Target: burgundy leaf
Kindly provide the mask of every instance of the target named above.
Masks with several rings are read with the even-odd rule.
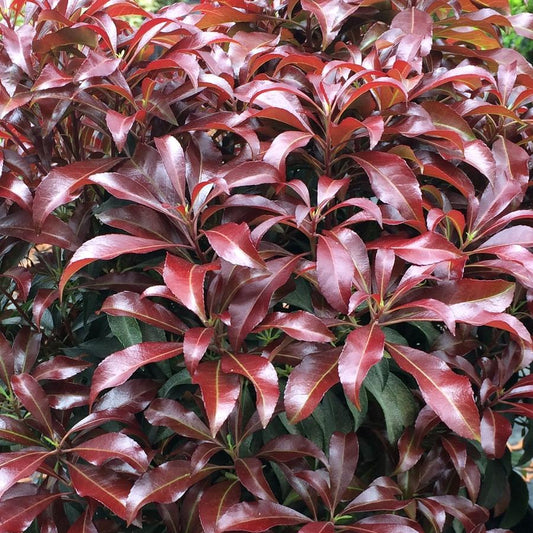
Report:
[[[454,373],[447,364],[432,355],[416,349],[399,345],[387,344],[387,348],[394,359],[401,369],[413,376],[416,380],[426,403],[434,410],[444,423],[459,435],[463,437],[480,441],[480,426],[479,413],[474,402],[472,387],[469,380],[465,377]]]
[[[352,280],[353,282],[355,267],[353,262],[345,247],[332,235],[318,235],[316,270],[318,282],[320,290],[330,305],[338,311],[345,313],[348,311],[348,305],[351,294]]]
[[[229,306],[229,311],[231,319],[231,324],[228,328],[228,335],[234,350],[238,350],[245,338],[264,318],[268,311],[273,293],[287,282],[300,259],[300,256],[291,256],[272,260],[266,264],[270,275],[252,279],[240,287],[233,298]]]
[[[12,452],[0,453],[0,469],[2,473],[0,481],[0,497],[11,487],[18,481],[33,474],[51,453],[42,448],[36,447],[34,448],[28,448],[22,451],[16,451]]]
[[[123,433],[105,433],[69,449],[68,452],[76,454],[92,464],[99,466],[112,459],[119,459],[127,463],[140,473],[146,471],[149,465],[149,461],[145,451],[140,447],[138,443]]]
[[[89,505],[72,525],[66,533],[98,533],[96,528],[92,521],[94,513],[94,505]]]
[[[307,524],[300,529],[298,533],[334,533],[335,529],[334,524],[330,522],[314,522]]]
[[[26,531],[33,521],[39,514],[52,505],[54,501],[61,497],[61,494],[49,494],[44,493],[40,494],[14,497],[0,502],[0,530],[6,532],[17,532]]]
[[[342,348],[338,363],[338,373],[346,395],[355,406],[360,410],[359,394],[363,381],[371,367],[382,359],[385,340],[385,336],[377,322],[373,322],[370,324],[356,329],[350,332],[347,337]]]
[[[278,379],[276,370],[270,361],[260,356],[245,354],[234,355],[230,353],[225,353],[222,359],[222,370],[227,373],[234,374],[239,374],[245,377],[253,384],[256,394],[256,406],[263,428],[265,428],[273,415],[278,400],[279,394]]]
[[[29,372],[33,367],[40,352],[42,335],[33,331],[28,327],[24,326],[17,334],[13,343],[12,352],[14,372],[18,374]]]
[[[14,267],[7,270],[3,273],[0,276],[3,277],[11,278],[16,284],[18,295],[17,294],[17,300],[19,296],[22,301],[26,301],[28,297],[31,286],[32,280],[32,275],[30,271],[26,268],[22,267]],[[17,293],[13,293],[14,296]]]
[[[276,502],[276,499],[263,473],[263,465],[261,461],[253,456],[248,458],[238,458],[235,462],[235,471],[242,485],[258,499]]]
[[[143,474],[134,484],[127,498],[127,520],[131,523],[143,505],[151,502],[166,503],[172,503],[179,499],[194,481],[191,475],[191,465],[188,461],[176,460],[167,462]]]
[[[417,179],[403,159],[396,155],[391,153],[367,152],[359,152],[356,156],[352,156],[368,175],[372,188],[379,200],[396,208],[406,221],[410,222],[421,228],[425,226],[422,208],[422,194]]]
[[[287,415],[291,423],[295,423],[306,418],[312,413],[327,391],[339,381],[338,364],[340,347],[306,355],[302,362],[294,368],[289,377],[284,394],[284,404]]]
[[[217,361],[208,361],[200,363],[193,377],[193,383],[198,384],[201,390],[205,409],[209,421],[211,436],[215,437],[222,425],[233,410],[240,395],[240,381],[237,375],[233,374],[226,374],[222,371],[220,359]]]
[[[185,363],[190,374],[193,376],[197,368],[198,364],[204,355],[212,341],[215,332],[213,328],[207,328],[197,327],[188,329],[185,333],[183,341],[183,351]]]
[[[206,425],[202,422],[194,412],[186,410],[181,403],[170,399],[156,398],[144,414],[149,423],[156,426],[166,426],[170,428],[177,434],[191,439],[206,440],[211,440],[210,432]]]
[[[68,468],[72,485],[77,494],[82,497],[89,497],[98,501],[122,519],[126,520],[127,515],[126,510],[126,501],[132,487],[132,482],[127,478],[108,469],[79,463],[68,462]]]
[[[37,228],[41,228],[45,220],[54,209],[64,204],[72,201],[78,197],[83,186],[89,183],[89,177],[93,174],[107,171],[115,165],[120,160],[113,158],[105,158],[101,159],[91,159],[83,161],[78,161],[69,165],[54,168],[40,183],[35,192],[33,216]]]
[[[172,136],[169,135],[155,139],[155,144],[161,156],[162,161],[169,178],[182,204],[186,204],[185,188],[186,190],[185,174],[186,164],[183,149],[178,140]]]
[[[31,52],[32,48],[32,42],[35,38],[36,34],[35,28],[29,24],[24,23],[16,27],[16,30],[11,28],[4,24],[0,27],[3,38],[3,44],[6,52],[13,64],[17,66],[25,72],[28,76],[33,77],[33,60]]]
[[[481,423],[481,443],[483,450],[490,459],[498,459],[502,457],[506,450],[508,440],[512,432],[512,426],[509,420],[503,415],[495,411],[490,408],[486,408],[483,412]]]
[[[33,301],[32,309],[33,319],[36,326],[40,328],[42,316],[46,309],[48,309],[53,302],[59,298],[59,291],[56,289],[39,289]]]
[[[423,533],[422,529],[418,523],[414,521],[398,515],[379,514],[377,515],[365,518],[352,525],[346,527],[347,531],[353,531],[357,533]]]
[[[182,344],[173,342],[144,342],[142,343],[133,345],[112,354],[105,358],[98,366],[95,370],[92,380],[90,396],[90,404],[93,404],[99,393],[106,388],[117,386],[123,383],[139,368],[147,364],[162,361],[174,357],[182,352]]]
[[[163,306],[140,296],[139,294],[129,291],[124,291],[117,294],[112,295],[107,298],[102,305],[100,312],[104,312],[113,316],[129,316],[151,325],[173,333],[182,334],[188,328],[177,316]]]
[[[356,469],[359,457],[359,444],[355,433],[343,434],[339,432],[334,432],[331,437],[329,444],[329,464],[330,490],[333,510],[342,499],[345,492],[352,480]]]
[[[16,375],[11,378],[11,383],[13,390],[22,404],[32,415],[36,421],[43,429],[50,438],[54,435],[52,424],[52,419],[48,399],[44,391],[35,378],[28,374],[25,373]]]
[[[461,439],[459,439],[453,435],[442,438],[442,443],[444,448],[448,454],[459,477],[466,487],[469,496],[472,501],[476,501],[478,497],[481,480],[481,475],[478,467],[472,458],[469,456],[466,443]]]
[[[163,272],[163,277],[167,286],[181,303],[205,322],[206,320],[204,297],[204,283],[207,272],[219,269],[220,265],[213,263],[199,265],[171,255],[167,255]]]
[[[30,190],[26,184],[12,174],[5,173],[0,176],[0,197],[8,199],[14,202],[27,212],[32,210],[33,197]]]
[[[119,152],[122,151],[126,143],[128,134],[137,117],[137,113],[130,116],[125,116],[118,112],[111,109],[106,113],[106,123],[108,128],[111,133],[116,146]]]
[[[51,358],[35,367],[31,374],[35,380],[65,380],[75,375],[92,366],[91,363],[76,359],[59,355]]]
[[[310,519],[302,514],[288,507],[269,501],[260,501],[251,503],[245,502],[237,503],[230,507],[220,518],[217,524],[216,531],[220,533],[227,531],[262,532],[276,526],[294,525],[303,523],[310,522]]]
[[[265,264],[251,240],[250,229],[246,223],[237,224],[233,223],[227,223],[210,230],[204,231],[207,238],[217,255],[232,264],[261,269],[265,268]]]
[[[28,425],[21,421],[6,415],[0,415],[0,438],[3,439],[26,446],[38,446],[41,444],[39,439],[37,437],[33,436]]]
[[[254,331],[262,331],[266,329],[275,328],[279,329],[293,338],[298,340],[312,342],[324,343],[332,341],[334,337],[332,333],[320,318],[315,315],[305,311],[297,311],[289,313],[277,312],[269,314],[265,318]]]
[[[363,513],[371,511],[397,511],[404,508],[409,504],[409,500],[405,501],[400,500],[397,498],[403,494],[399,487],[389,478],[381,477],[376,479],[358,496],[348,504],[344,510],[345,513]]]
[[[165,241],[137,237],[121,234],[109,234],[95,237],[83,243],[75,252],[62,274],[59,285],[60,294],[62,294],[67,281],[77,272],[86,265],[97,260],[109,260],[124,254],[132,253],[137,254],[142,254],[176,246]]]
[[[266,443],[257,454],[258,456],[281,463],[291,462],[296,459],[307,456],[316,458],[325,465],[328,465],[328,461],[323,451],[315,444],[301,435],[282,435],[274,438]]]
[[[279,134],[273,139],[268,149],[263,157],[263,161],[278,169],[281,180],[285,180],[286,170],[286,159],[289,154],[297,149],[305,146],[313,136],[311,133],[296,131],[287,131]]]
[[[200,501],[198,508],[199,515],[202,527],[204,533],[216,533],[216,524],[220,517],[233,505],[239,502],[240,490],[238,481],[223,481],[210,486],[204,493]]]
[[[126,408],[122,407],[123,408],[109,409],[104,411],[94,412],[83,418],[71,427],[65,436],[65,438],[75,432],[82,431],[86,431],[95,427],[98,427],[108,422],[115,421],[122,422],[126,424],[130,424],[135,420],[132,412]]]
[[[467,533],[473,533],[476,526],[480,524],[485,524],[488,519],[489,514],[487,509],[475,504],[465,497],[450,495],[438,495],[427,498],[440,504],[444,508],[446,512],[458,519],[464,527]]]
[[[1,353],[0,362],[0,377],[6,386],[10,386],[10,379],[14,372],[14,355],[12,347],[3,334],[0,330],[0,349]]]
[[[125,409],[133,414],[144,410],[156,396],[159,389],[160,385],[157,381],[149,379],[130,379],[124,384],[114,387],[104,394],[93,404],[92,408],[93,412],[114,409]]]

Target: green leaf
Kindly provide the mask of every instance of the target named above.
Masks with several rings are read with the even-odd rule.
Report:
[[[367,389],[374,397],[379,404],[384,414],[387,431],[388,440],[392,443],[397,441],[405,428],[412,424],[415,420],[418,409],[417,405],[410,391],[402,381],[396,375],[389,373],[385,386],[382,388],[379,381],[374,374],[369,374],[365,380],[364,384]]]
[[[489,509],[493,508],[503,495],[507,480],[507,474],[506,469],[502,462],[498,460],[499,461],[488,461],[485,470],[477,503]]]
[[[509,481],[511,492],[509,507],[507,509],[500,524],[500,528],[512,528],[521,521],[528,509],[529,505],[529,494],[527,485],[520,475],[512,471]]]
[[[295,281],[296,289],[283,298],[284,303],[288,304],[311,313],[314,313],[314,311],[311,299],[311,293],[310,288],[307,282],[301,278],[297,278]]]
[[[366,417],[368,409],[368,398],[367,393],[365,388],[362,388],[360,392],[360,398],[359,396],[360,406],[360,410],[347,399],[348,407],[352,415],[354,424],[353,431],[357,431],[364,421]]]
[[[108,315],[107,319],[111,330],[114,336],[118,338],[124,348],[126,348],[132,345],[141,343],[143,340],[142,332],[136,319],[132,317],[124,316],[114,316]]]

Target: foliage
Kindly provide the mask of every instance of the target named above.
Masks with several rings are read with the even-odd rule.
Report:
[[[172,5],[153,15],[126,0],[62,0],[52,5],[15,0],[2,8],[0,129],[3,147],[0,186],[0,288],[2,410],[0,416],[0,532],[86,533],[119,531],[172,532],[278,531],[383,533],[508,531],[528,509],[526,485],[514,471],[506,445],[513,423],[525,426],[524,462],[533,456],[533,432],[528,432],[533,394],[531,320],[533,293],[533,227],[529,181],[533,68],[518,52],[501,47],[501,28],[531,37],[532,15],[509,15],[507,1],[266,0]],[[130,15],[145,18],[139,29],[129,26]]]

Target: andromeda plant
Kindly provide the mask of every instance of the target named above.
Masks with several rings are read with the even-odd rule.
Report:
[[[0,393],[0,531],[8,533],[208,532],[395,533],[503,533],[519,523],[527,509],[527,487],[515,469],[533,458],[532,403],[533,213],[531,187],[533,68],[518,52],[502,47],[502,36],[510,30],[531,39],[533,14],[510,15],[507,0],[229,0],[177,3],[152,14],[127,0],[5,0],[0,7],[0,130],[2,149],[0,188]],[[523,451],[514,456],[506,446],[514,426],[525,437]]]

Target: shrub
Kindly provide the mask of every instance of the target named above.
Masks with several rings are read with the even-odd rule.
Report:
[[[53,4],[15,0],[1,8],[1,130],[3,153],[0,193],[1,307],[0,532],[90,533],[119,531],[172,532],[276,531],[385,533],[509,531],[527,510],[527,487],[513,468],[533,457],[532,407],[533,379],[528,370],[533,358],[530,315],[533,298],[533,231],[529,175],[532,127],[533,68],[518,52],[500,47],[502,27],[529,36],[532,15],[509,15],[507,1],[241,0],[172,5],[152,15],[126,0],[62,0]],[[525,435],[524,452],[513,458],[506,445],[514,424]],[[139,29],[128,24],[130,15],[144,18]]]

